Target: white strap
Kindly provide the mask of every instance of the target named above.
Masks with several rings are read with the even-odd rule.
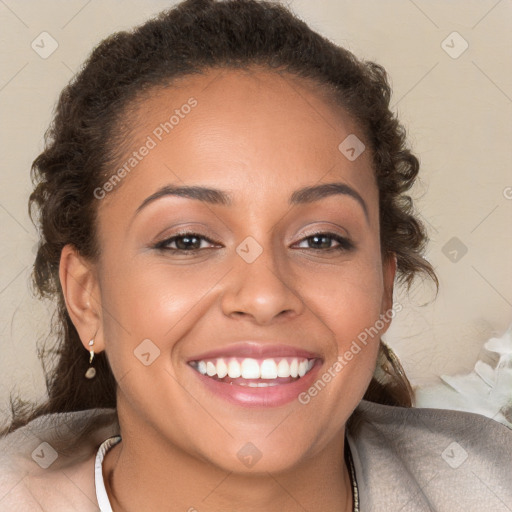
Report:
[[[102,470],[102,463],[105,455],[110,448],[121,441],[121,436],[114,436],[104,441],[100,446],[97,453],[95,461],[95,485],[97,501],[101,512],[113,512],[105,487]]]

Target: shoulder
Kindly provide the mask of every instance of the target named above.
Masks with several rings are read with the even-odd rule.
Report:
[[[51,510],[56,512],[73,510],[86,511],[98,511],[94,483],[94,465],[97,449],[104,440],[120,432],[115,409],[95,409],[69,413],[51,414],[39,417],[22,427],[0,439],[0,512],[7,511],[11,512],[33,510]]]
[[[453,510],[478,511],[483,510],[504,511],[512,509],[512,475],[510,468],[512,457],[512,430],[494,420],[472,413],[458,411],[393,407],[362,401],[356,409],[348,425],[347,435],[352,451],[361,498],[362,510],[443,511]]]

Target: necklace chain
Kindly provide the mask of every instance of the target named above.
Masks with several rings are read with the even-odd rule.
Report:
[[[352,487],[353,501],[353,505],[352,512],[360,512],[359,505],[359,494],[355,472],[351,451],[346,437],[345,439],[345,448],[346,458],[348,465],[349,473]]]

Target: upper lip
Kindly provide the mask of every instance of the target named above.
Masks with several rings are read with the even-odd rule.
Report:
[[[264,358],[287,357],[301,357],[309,359],[320,358],[319,354],[286,344],[266,343],[247,341],[238,342],[203,353],[188,359],[188,362],[220,358],[227,358],[232,357],[261,359]]]

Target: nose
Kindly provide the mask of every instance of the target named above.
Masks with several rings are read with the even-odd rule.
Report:
[[[229,280],[221,300],[222,310],[225,315],[233,318],[238,317],[245,317],[260,325],[267,325],[279,318],[292,318],[301,314],[304,309],[304,304],[295,288],[296,281],[290,271],[281,271],[284,262],[278,265],[272,251],[265,248],[262,253],[255,261],[248,263],[235,253],[234,269],[229,275]]]

